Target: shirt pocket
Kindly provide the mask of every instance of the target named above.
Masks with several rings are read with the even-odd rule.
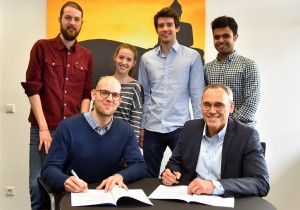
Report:
[[[63,78],[64,73],[63,69],[63,65],[61,60],[52,59],[50,58],[46,58],[45,61],[44,71],[43,72],[45,81],[46,80],[48,79],[53,81],[60,80],[62,78]]]
[[[75,82],[82,83],[84,83],[86,77],[87,71],[88,70],[87,66],[83,65],[79,63],[75,62],[74,67],[73,77]]]

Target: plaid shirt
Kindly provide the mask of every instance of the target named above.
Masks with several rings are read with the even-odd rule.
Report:
[[[260,78],[258,68],[255,62],[252,60],[239,55],[234,51],[233,53],[227,56],[223,63],[222,63],[218,57],[214,60],[206,64],[204,68],[205,84],[208,85],[214,83],[222,83],[226,85],[231,88],[233,92],[233,96],[235,107],[232,117],[250,126],[254,127],[256,122],[255,118],[255,114],[260,100]]]

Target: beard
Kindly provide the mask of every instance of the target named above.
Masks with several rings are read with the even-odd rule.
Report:
[[[81,28],[77,31],[76,30],[73,26],[68,26],[67,28],[63,28],[62,24],[60,27],[60,31],[64,38],[65,39],[68,41],[72,41],[76,39],[80,32]],[[71,27],[74,30],[76,31],[72,34],[69,34],[67,30],[70,29]]]

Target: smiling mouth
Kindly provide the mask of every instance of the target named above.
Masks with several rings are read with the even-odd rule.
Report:
[[[128,68],[126,67],[127,66],[121,65],[119,66],[121,70],[126,70]]]
[[[209,119],[215,120],[213,119],[219,119],[220,117],[221,116],[211,115],[206,117]]]
[[[168,33],[166,34],[161,34],[163,38],[164,37],[165,38],[169,36],[171,34]]]

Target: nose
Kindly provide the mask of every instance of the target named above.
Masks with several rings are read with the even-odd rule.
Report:
[[[220,37],[218,41],[218,42],[222,42],[220,43],[224,42],[224,38],[222,37]]]
[[[68,22],[72,25],[76,24],[75,23],[75,18],[70,18],[70,22]]]
[[[109,94],[106,98],[106,100],[111,101],[113,101],[112,94],[113,93],[109,93]]]
[[[106,99],[112,101],[112,93],[109,93],[109,94]]]
[[[212,113],[216,112],[216,109],[214,105],[211,105],[209,111],[210,112],[214,112]]]

